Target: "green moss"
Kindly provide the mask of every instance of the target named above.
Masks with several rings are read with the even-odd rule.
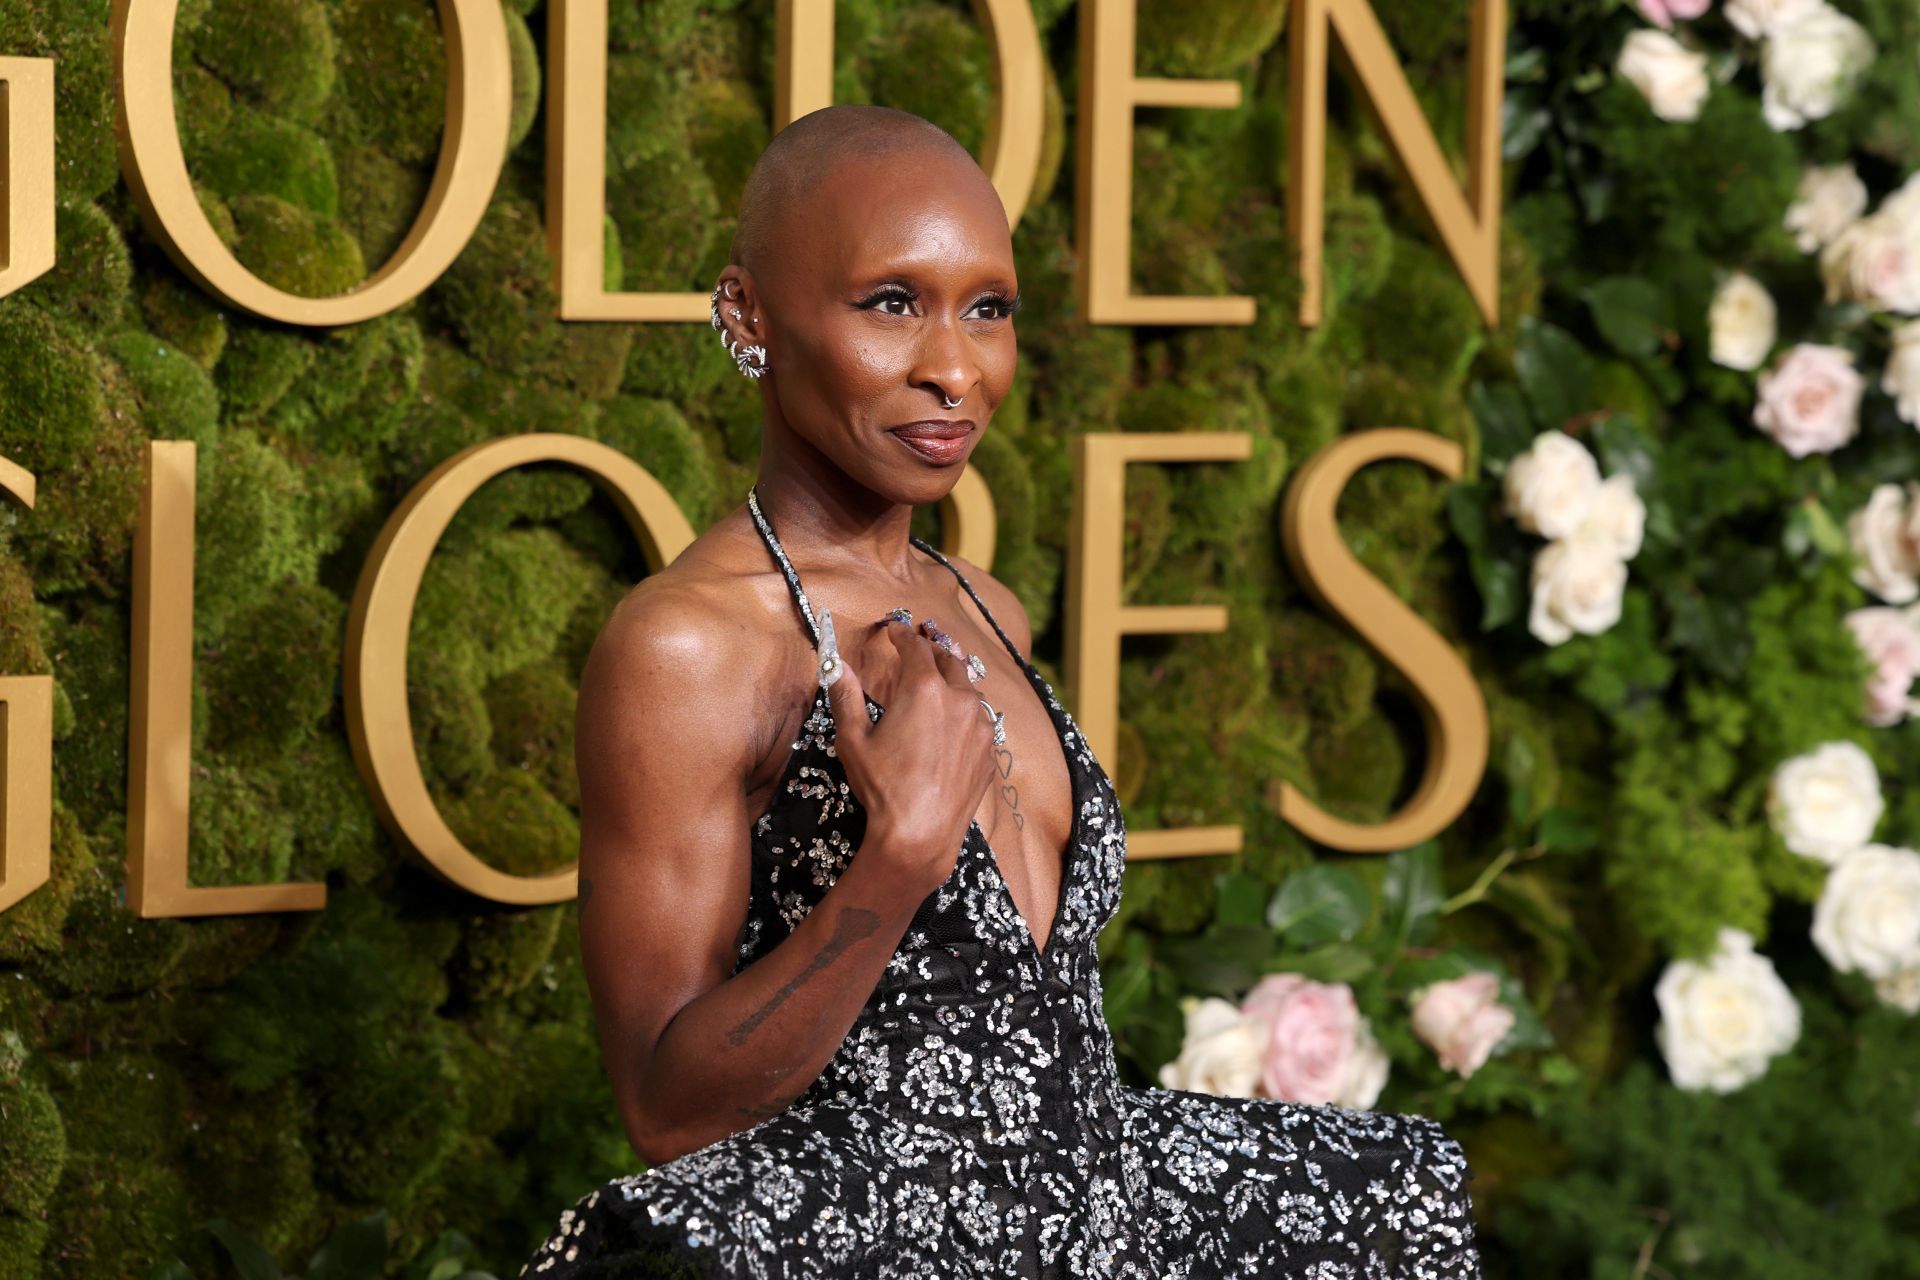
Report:
[[[220,1205],[231,1222],[270,1251],[283,1258],[305,1237],[307,1227],[321,1206],[313,1186],[312,1161],[303,1136],[303,1102],[292,1080],[283,1080],[256,1094],[233,1088],[220,1081],[199,1084],[201,1123],[191,1129],[183,1153],[183,1164],[192,1179],[198,1203]]]
[[[638,462],[669,490],[695,529],[704,528],[711,520],[717,498],[709,456],[696,433],[671,401],[624,397],[611,402],[591,431],[591,435]]]
[[[404,164],[431,164],[440,149],[446,90],[446,56],[434,5],[427,0],[333,0],[331,14],[339,73],[336,97],[339,105],[328,121],[328,133],[346,144],[371,143]]]
[[[164,981],[175,970],[187,948],[187,923],[170,919],[143,920],[133,928],[121,891],[120,874],[124,864],[124,829],[92,836],[94,865],[78,877],[60,949],[39,959],[37,973],[51,992],[64,997],[90,996],[117,997],[145,991]]]
[[[110,190],[119,176],[114,128],[114,77],[109,37],[108,6],[100,0],[24,0],[0,10],[0,47],[10,56],[52,57],[58,68],[54,81],[55,175],[57,197],[64,202],[89,202]]]
[[[574,719],[578,692],[566,668],[559,661],[546,661],[509,673],[488,684],[485,693],[488,715],[493,728],[492,746],[495,763],[505,774],[525,773],[546,793],[568,808],[578,808],[579,788],[574,765]]]
[[[327,331],[310,346],[311,363],[281,397],[276,398],[266,417],[276,432],[306,447],[348,457],[361,457],[381,451],[405,425],[405,408],[417,392],[425,361],[425,343],[418,322],[411,314],[389,314],[357,325]]]
[[[438,661],[413,664],[411,648],[408,690],[416,749],[429,784],[442,787],[461,785],[491,769],[491,726],[479,677],[464,666]]]
[[[426,168],[405,165],[370,143],[338,148],[336,163],[339,217],[360,248],[364,263],[381,265],[390,259],[410,230],[428,192],[431,174]]]
[[[296,332],[255,323],[235,326],[216,372],[216,383],[229,417],[243,421],[256,418],[272,409],[314,361],[316,354],[313,342]]]
[[[542,70],[539,52],[522,14],[509,9],[504,14],[508,38],[512,81],[512,107],[510,119],[509,146],[516,147],[529,135],[542,101]]]
[[[26,1080],[0,1081],[0,1111],[8,1120],[0,1130],[0,1209],[7,1215],[34,1216],[43,1209],[59,1182],[68,1154],[66,1131],[58,1105],[43,1087]]]
[[[229,201],[238,236],[235,252],[240,261],[267,283],[302,297],[332,297],[358,286],[366,274],[358,246],[344,226],[333,219],[312,214],[273,194],[237,195]]]
[[[305,876],[316,878],[326,871],[342,871],[351,885],[366,885],[389,868],[389,851],[379,832],[365,787],[356,771],[344,733],[324,733],[302,743],[279,762],[276,770],[281,807],[300,816],[294,832],[294,861]]]
[[[51,271],[34,282],[27,297],[42,308],[95,329],[115,327],[127,314],[131,301],[132,264],[125,241],[112,220],[94,203],[61,204],[56,211],[56,264]]]
[[[688,127],[693,152],[712,184],[719,209],[737,211],[742,188],[754,162],[769,140],[765,110],[751,84],[738,80],[700,80],[688,86]]]
[[[50,860],[48,880],[28,897],[10,908],[0,919],[0,962],[23,963],[61,948],[63,932],[75,896],[94,867],[94,853],[74,812],[63,804],[55,802],[50,821]]]
[[[149,330],[209,371],[218,363],[225,349],[228,333],[225,315],[209,296],[172,270],[156,269],[143,274],[140,286],[140,309]]]
[[[230,428],[215,447],[200,456],[197,504],[195,634],[201,644],[215,643],[242,612],[266,598],[288,578],[312,581],[320,549],[313,539],[302,509],[304,491],[301,476],[283,456],[252,432]]]
[[[189,156],[195,179],[229,200],[244,196],[271,196],[319,218],[332,218],[338,209],[339,192],[332,152],[323,138],[296,122],[237,106],[228,127]]]
[[[1230,77],[1252,58],[1272,46],[1282,30],[1289,6],[1282,0],[1265,0],[1249,5],[1240,0],[1193,3],[1188,0],[1148,0],[1138,6],[1137,26],[1138,70],[1141,75],[1186,78]]]
[[[180,350],[141,330],[124,330],[108,340],[107,350],[123,367],[136,389],[149,434],[156,439],[189,440],[203,446],[213,444],[219,428],[220,398],[207,372]]]
[[[278,756],[311,734],[332,708],[345,610],[338,599],[317,585],[288,579],[272,587],[263,598],[239,615],[216,646],[202,655],[198,673],[209,690],[207,745],[237,761],[256,761]]]
[[[310,1133],[317,1182],[337,1196],[362,1203],[376,1203],[405,1214],[421,1191],[431,1187],[458,1143],[465,1110],[462,1083],[435,1023],[409,1035],[396,1026],[389,1037],[356,1037],[356,1051],[340,1070],[314,1082],[315,1122]]]
[[[886,12],[882,24],[866,46],[859,70],[875,101],[915,113],[936,122],[977,157],[984,146],[992,106],[994,71],[991,50],[981,25],[957,9],[917,3]]]
[[[0,420],[0,455],[40,475],[43,484],[54,481],[58,472],[75,465],[92,451],[103,430],[108,408],[100,383],[97,362],[80,329],[33,308],[16,305],[0,309],[0,350],[36,352],[34,360],[0,361],[0,404],[7,405],[4,420]]]
[[[245,4],[214,4],[209,10],[195,47],[199,58],[232,86],[275,114],[303,122],[315,119],[333,92],[335,81],[335,48],[327,7],[319,0],[252,0]]]
[[[189,1192],[182,1175],[164,1162],[128,1164],[111,1157],[77,1155],[69,1161],[61,1187],[52,1204],[50,1236],[59,1243],[47,1251],[43,1275],[61,1280],[108,1275],[145,1274],[155,1258],[163,1256],[194,1227]]]
[[[410,671],[424,662],[448,662],[469,668],[484,681],[548,656],[558,632],[594,578],[582,556],[547,528],[512,529],[485,541],[466,555],[437,554],[429,564],[414,615],[410,659]]]

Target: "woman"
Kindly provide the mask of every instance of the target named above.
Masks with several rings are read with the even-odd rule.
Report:
[[[763,398],[763,454],[749,499],[626,597],[606,624],[582,673],[577,746],[582,796],[580,928],[604,1058],[631,1142],[651,1168],[607,1182],[572,1206],[521,1273],[526,1276],[959,1277],[1453,1277],[1479,1275],[1464,1153],[1430,1118],[1120,1086],[1104,1016],[1095,938],[1119,904],[1126,831],[1109,780],[1047,683],[1023,656],[1032,638],[1022,607],[991,575],[908,534],[912,509],[945,496],[1014,379],[1017,288],[1009,228],[997,192],[966,150],[927,120],[888,108],[836,105],[779,132],[748,178],[732,258],[714,292],[713,324]]]

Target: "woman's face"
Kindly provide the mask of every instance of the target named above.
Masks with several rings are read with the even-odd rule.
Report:
[[[952,488],[1014,378],[1017,358],[1012,308],[1018,289],[1005,210],[990,181],[970,159],[932,150],[913,150],[877,160],[841,160],[817,192],[779,230],[777,258],[749,278],[731,265],[721,280],[738,273],[759,325],[756,341],[767,348],[768,376],[762,381],[768,409],[857,483],[888,501],[918,505],[940,499]]]

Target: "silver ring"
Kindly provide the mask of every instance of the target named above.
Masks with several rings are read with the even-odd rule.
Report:
[[[964,395],[960,398],[949,401],[943,391],[941,394],[944,408],[951,409],[959,407],[964,399]]]
[[[995,710],[985,698],[979,698],[980,703],[990,716],[993,724],[993,744],[998,745],[1005,743],[1004,713]]]

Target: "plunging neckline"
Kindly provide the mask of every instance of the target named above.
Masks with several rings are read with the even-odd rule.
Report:
[[[1018,922],[1024,946],[1044,972],[1059,935],[1074,874],[1078,868],[1085,809],[1080,770],[1075,768],[1066,713],[1035,667],[1019,651],[958,568],[931,545],[910,532],[908,542],[951,572],[1019,667],[1054,726],[1068,774],[1072,810],[1065,849],[1060,853],[1061,876],[1045,945],[1036,942],[1028,919],[1016,902],[991,843],[976,817],[969,820],[968,837],[974,837],[992,875],[995,887]],[[797,573],[750,487],[748,509],[784,573],[817,648],[818,625]],[[762,822],[775,810],[799,763],[800,751],[790,751],[786,767],[758,821]],[[826,686],[819,686],[812,706],[834,720]],[[959,859],[936,893],[951,887],[960,874]],[[869,694],[864,694],[865,702],[885,715],[886,708]]]

